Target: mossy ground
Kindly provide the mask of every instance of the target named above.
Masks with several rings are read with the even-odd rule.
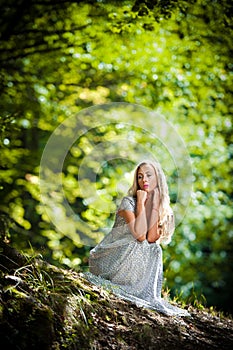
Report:
[[[92,285],[83,278],[82,274],[71,270],[60,269],[37,258],[24,260],[23,266],[7,269],[4,265],[1,270],[1,308],[0,312],[1,334],[1,350],[12,349],[18,350],[31,349],[51,350],[68,349],[72,350],[99,349],[135,350],[140,349],[148,350],[157,349],[188,349],[192,350],[201,349],[215,349],[222,350],[233,349],[233,319],[215,311],[203,307],[195,308],[190,305],[185,307],[189,309],[192,317],[168,317],[150,310],[140,308],[133,304],[122,300],[100,288]]]

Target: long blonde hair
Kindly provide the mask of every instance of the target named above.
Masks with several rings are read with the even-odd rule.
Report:
[[[160,164],[157,162],[149,160],[144,160],[137,165],[135,170],[134,175],[133,183],[128,192],[129,195],[137,199],[137,192],[140,188],[138,182],[138,171],[141,166],[145,165],[149,165],[153,167],[157,177],[159,193],[160,193],[159,214],[159,228],[161,231],[161,235],[159,241],[161,243],[167,244],[170,243],[172,235],[173,235],[175,227],[175,223],[173,211],[170,205],[170,200],[166,178]]]

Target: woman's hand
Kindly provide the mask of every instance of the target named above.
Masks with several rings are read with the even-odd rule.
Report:
[[[142,190],[137,190],[137,202],[138,202],[144,205],[146,201],[147,197],[147,192]]]

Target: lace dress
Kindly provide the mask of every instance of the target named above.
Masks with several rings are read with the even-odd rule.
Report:
[[[116,214],[115,222],[111,231],[95,248],[90,251],[89,264],[90,272],[85,273],[85,277],[91,282],[104,288],[109,290],[119,297],[132,302],[139,306],[155,310],[168,315],[188,316],[189,312],[172,305],[167,301],[161,298],[161,293],[163,277],[162,248],[158,243],[150,243],[146,240],[140,242],[135,239],[131,233],[128,226],[122,217]],[[123,198],[119,210],[129,210],[135,212],[136,206],[136,199],[128,196]]]

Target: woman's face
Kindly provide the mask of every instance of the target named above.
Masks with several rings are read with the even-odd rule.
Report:
[[[140,189],[145,191],[148,192],[152,191],[157,187],[158,183],[156,174],[154,168],[149,164],[145,164],[141,166],[140,166],[138,170],[137,177],[138,184]]]

